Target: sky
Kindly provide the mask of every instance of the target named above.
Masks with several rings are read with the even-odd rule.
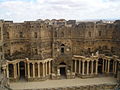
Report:
[[[93,20],[104,19],[111,20],[120,19],[120,0],[0,0],[0,19],[8,20],[12,20],[16,22],[31,21],[31,20],[44,19],[63,19],[63,18],[67,20],[69,19],[82,20]]]

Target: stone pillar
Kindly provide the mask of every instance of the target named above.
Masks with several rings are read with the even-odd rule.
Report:
[[[30,78],[30,64],[29,61],[27,67],[28,65],[28,78]]]
[[[51,73],[51,61],[49,61],[49,76]]]
[[[113,74],[114,72],[114,64],[115,64],[113,60]]]
[[[5,71],[6,67],[3,67],[3,74],[5,78],[6,76],[6,69]]]
[[[14,70],[14,78],[16,78],[17,77],[16,72],[16,64],[17,63],[13,64]]]
[[[96,67],[95,74],[98,74],[98,60],[96,60]]]
[[[82,61],[82,75],[84,75],[84,62],[86,61]]]
[[[33,63],[32,62],[33,66],[33,78],[35,78],[35,64]]]
[[[102,73],[104,73],[104,58],[103,60],[102,69]]]
[[[89,73],[89,61],[87,61],[87,76]]]
[[[93,59],[91,62],[91,74],[93,74]]]
[[[7,70],[6,68],[7,74],[7,78],[9,78],[9,65],[7,65]]]
[[[105,68],[105,72],[107,72],[107,61],[106,59]]]
[[[47,75],[47,61],[46,63],[46,77]]]
[[[27,72],[26,67],[26,62],[24,62],[25,68],[25,78],[27,75],[26,70]]]
[[[117,62],[116,60],[115,63],[115,67],[114,71],[115,69],[114,74],[116,74]]]
[[[44,63],[42,63],[43,65],[43,77],[45,77],[44,65]]]
[[[76,59],[75,61],[75,74],[76,72]]]
[[[108,60],[108,64],[107,71],[109,74],[110,64],[110,60]]]
[[[40,63],[38,61],[38,79],[40,76]]]
[[[20,77],[20,67],[18,62],[18,77]]]
[[[79,61],[79,74],[81,74],[81,61]]]

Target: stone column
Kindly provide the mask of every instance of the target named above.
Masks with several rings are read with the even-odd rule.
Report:
[[[113,60],[113,74],[114,72],[114,64],[115,64]]]
[[[107,71],[109,74],[110,64],[110,60],[108,60],[108,64]]]
[[[30,78],[30,63],[28,61],[28,78]]]
[[[82,75],[84,75],[84,62],[86,61],[82,61]]]
[[[3,74],[5,78],[6,76],[6,69],[5,71],[6,67],[3,67]]]
[[[93,59],[91,62],[91,74],[93,74]]]
[[[76,72],[76,59],[75,61],[75,74]]]
[[[47,61],[46,63],[46,77],[47,75]]]
[[[18,77],[16,75],[16,64],[17,63],[13,64],[14,68],[14,78]]]
[[[102,73],[104,73],[104,58],[103,60],[102,69]]]
[[[51,61],[49,61],[49,76],[51,73]]]
[[[44,63],[42,63],[43,65],[43,77],[45,77],[44,65]]]
[[[114,74],[116,74],[117,62],[116,60],[115,63],[115,67],[114,71],[115,69]]]
[[[98,60],[96,60],[96,69],[95,74],[98,74]]]
[[[18,77],[20,77],[20,67],[18,62]]]
[[[79,61],[79,74],[81,74],[81,61]]]
[[[7,66],[6,72],[7,70],[7,78],[9,78],[9,63]]]
[[[87,61],[87,76],[89,73],[89,61]]]
[[[38,61],[38,77],[40,77],[40,63]]]
[[[33,78],[35,78],[35,64],[33,63],[32,62],[33,66]]]
[[[105,68],[105,72],[107,72],[107,61],[106,59]]]
[[[26,62],[24,62],[25,68],[25,78],[27,75],[26,70],[27,72],[26,67]]]

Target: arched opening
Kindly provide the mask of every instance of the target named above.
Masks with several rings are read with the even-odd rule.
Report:
[[[64,54],[64,46],[66,45],[62,44],[61,47],[61,54]]]
[[[19,37],[22,38],[23,38],[23,32],[19,32]]]
[[[64,47],[62,47],[61,50],[61,54],[64,54]]]
[[[35,63],[35,74],[36,78],[38,75],[38,65],[39,64]]]
[[[33,77],[33,66],[31,62],[30,65],[30,77]]]
[[[114,60],[112,58],[110,61],[110,72],[113,72],[113,64]]]
[[[62,61],[59,65],[60,69],[60,75],[62,76],[66,76],[66,64],[63,62]]]
[[[98,60],[98,73],[101,74],[102,74],[102,70],[103,60],[104,59],[100,58]]]
[[[25,77],[25,64],[22,60],[19,64],[20,68],[20,79],[26,78]]]
[[[9,75],[10,79],[12,77],[14,77],[14,74],[13,71],[14,73],[13,64],[9,64]]]

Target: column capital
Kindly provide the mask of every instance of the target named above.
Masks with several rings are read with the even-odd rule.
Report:
[[[40,62],[37,62],[37,64],[40,64]]]
[[[87,63],[91,62],[89,61],[91,60],[87,60]]]
[[[85,60],[82,60],[82,62],[85,62]]]
[[[32,64],[35,64],[35,62],[32,62]]]
[[[16,63],[13,63],[13,65],[16,65]]]
[[[94,60],[97,62],[98,62],[98,60]]]
[[[107,59],[109,61],[112,59]]]
[[[80,61],[81,61],[81,59],[77,59]]]
[[[45,62],[42,62],[43,65]]]

